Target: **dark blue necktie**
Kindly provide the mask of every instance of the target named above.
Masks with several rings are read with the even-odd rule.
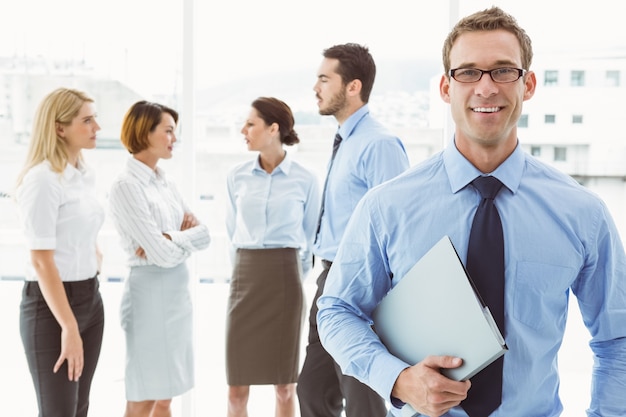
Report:
[[[324,211],[326,192],[327,185],[328,183],[328,179],[330,174],[334,159],[341,143],[342,138],[338,132],[334,139],[331,158],[328,169],[325,181],[323,190],[321,206],[317,225],[315,241],[317,241],[317,237],[319,233],[321,225],[321,221]]]
[[[504,336],[504,243],[501,220],[497,209],[494,204],[494,200],[502,186],[501,182],[493,176],[480,176],[471,183],[479,191],[482,197],[473,221],[469,241],[466,268],[481,297],[490,310],[500,330]],[[503,358],[501,357],[471,379],[472,384],[467,399],[460,404],[470,417],[486,417],[494,411],[501,403]]]

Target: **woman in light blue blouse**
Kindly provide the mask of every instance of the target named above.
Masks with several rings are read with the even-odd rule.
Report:
[[[237,166],[229,174],[227,180],[229,203],[227,209],[227,231],[235,252],[235,257],[228,304],[226,354],[229,417],[246,416],[250,385],[273,384],[276,390],[276,416],[291,417],[295,415],[295,387],[299,366],[299,346],[304,304],[301,282],[312,265],[312,247],[320,203],[319,185],[316,176],[291,158],[282,145],[294,145],[300,141],[293,128],[294,120],[291,110],[285,103],[275,98],[261,97],[254,101],[242,131],[249,150],[258,152],[258,157]]]

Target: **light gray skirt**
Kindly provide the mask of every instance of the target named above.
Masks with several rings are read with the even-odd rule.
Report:
[[[192,329],[192,306],[189,288],[189,275],[185,263],[172,268],[163,268],[155,266],[132,267],[126,281],[121,303],[120,316],[121,324],[126,336],[126,362],[125,379],[126,397],[128,401],[137,401],[169,399],[184,393],[194,386],[194,371]]]
[[[227,318],[226,351],[226,363],[227,383],[232,386],[237,385],[285,384],[297,382],[299,368],[299,355],[300,337],[304,314],[303,306],[304,300],[300,274],[301,268],[297,249],[284,248],[282,249],[238,249],[230,287]]]

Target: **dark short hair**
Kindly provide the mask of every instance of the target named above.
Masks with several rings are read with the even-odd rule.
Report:
[[[144,150],[149,147],[148,135],[161,123],[163,113],[167,113],[171,115],[176,123],[178,122],[178,113],[174,110],[166,106],[157,103],[149,102],[144,100],[134,103],[124,116],[121,132],[121,141],[126,148],[131,154],[135,154]]]
[[[259,116],[268,126],[274,123],[278,123],[280,134],[280,142],[286,145],[292,145],[300,142],[300,139],[294,129],[294,118],[291,109],[285,102],[273,97],[260,97],[253,101],[252,106],[257,112]]]
[[[445,40],[442,52],[444,69],[445,73],[448,74],[451,66],[450,59],[450,52],[454,43],[462,34],[470,32],[483,31],[505,30],[516,36],[520,44],[521,52],[521,64],[523,68],[528,70],[532,62],[533,54],[531,39],[527,34],[524,29],[519,26],[515,18],[498,7],[492,7],[481,11],[477,12],[463,18],[455,25]]]
[[[373,86],[376,74],[376,65],[367,47],[354,43],[347,43],[340,45],[335,45],[323,51],[323,57],[331,59],[337,59],[339,63],[336,70],[341,77],[344,85],[352,81],[357,79],[361,81],[362,87],[360,95],[361,99],[364,103],[368,103]]]

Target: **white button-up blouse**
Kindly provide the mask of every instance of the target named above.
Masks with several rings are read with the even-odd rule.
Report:
[[[191,252],[209,247],[210,239],[208,228],[202,224],[183,231],[179,230],[185,213],[189,211],[173,183],[167,180],[163,171],[158,167],[154,170],[131,156],[127,162],[125,169],[114,182],[109,195],[110,213],[120,235],[128,266],[154,265],[166,268],[175,266],[185,261]],[[146,258],[138,257],[135,252],[140,247],[144,250]],[[171,241],[164,237],[163,233],[169,234]]]
[[[16,198],[28,248],[32,250],[54,250],[54,259],[62,281],[75,281],[84,280],[95,276],[99,267],[96,254],[97,236],[104,220],[104,211],[95,195],[95,177],[92,171],[81,165],[77,168],[69,164],[61,174],[52,171],[49,162],[45,161],[29,169],[16,193]],[[33,268],[30,264],[26,279],[32,281],[38,280]]]

